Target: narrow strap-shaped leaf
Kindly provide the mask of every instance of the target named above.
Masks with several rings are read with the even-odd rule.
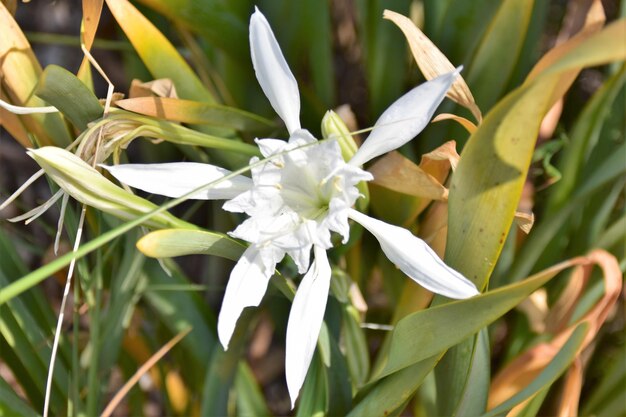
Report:
[[[562,270],[575,265],[590,262],[585,258],[574,258],[539,273],[519,283],[514,284],[467,299],[444,304],[411,314],[399,321],[393,333],[388,360],[385,367],[379,374],[374,376],[373,380],[379,379],[416,363],[426,358],[444,351],[491,323],[516,305],[538,288],[542,286]]]

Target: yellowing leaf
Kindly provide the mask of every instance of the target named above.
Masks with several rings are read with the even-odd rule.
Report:
[[[246,131],[268,130],[274,127],[274,123],[257,115],[234,108],[215,104],[210,104],[194,101],[162,97],[138,97],[129,99],[115,101],[117,106],[126,110],[162,119],[191,124],[206,124]]]
[[[81,30],[81,34],[82,40],[87,50],[90,50],[93,44],[100,19],[103,6],[104,0],[82,0],[83,20],[83,24]]]
[[[183,98],[207,102],[215,102],[214,98],[201,82],[193,71],[166,37],[144,16],[127,0],[106,0],[108,7],[146,66],[155,79],[170,78],[174,83],[179,94]]]
[[[534,149],[539,127],[546,113],[565,91],[569,85],[563,83],[563,78],[587,65],[596,65],[626,58],[626,44],[620,36],[626,28],[626,18],[592,35],[536,77],[525,82],[523,86],[512,92],[493,108],[466,144],[458,167],[452,179],[449,200],[450,207],[448,244],[446,250],[446,262],[476,283],[479,288],[485,285],[497,260],[513,220]]]
[[[32,146],[32,144],[28,136],[28,134],[22,122],[18,116],[10,112],[2,107],[0,107],[0,127],[4,127],[8,131],[10,135],[18,141],[22,146],[26,148]],[[0,89],[0,99],[7,101],[7,98]]]
[[[17,23],[2,2],[0,2],[0,80],[3,89],[12,104],[21,106],[40,107],[48,106],[45,102],[33,94],[40,77],[42,70],[26,38]],[[55,113],[47,114],[36,114],[20,116],[20,119],[24,124],[28,131],[34,134],[41,145],[54,144],[64,147],[70,143],[69,133],[60,115]]]

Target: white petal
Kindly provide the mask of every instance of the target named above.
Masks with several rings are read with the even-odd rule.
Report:
[[[284,122],[290,134],[300,129],[299,115],[300,111],[300,98],[297,83],[284,57],[268,22],[262,13],[257,8],[250,21],[250,38],[251,56],[257,79],[265,94],[276,112]]]
[[[266,138],[268,139],[255,139],[255,143],[256,142],[262,155],[265,157],[278,153],[284,150],[288,143],[286,141],[278,139]]]
[[[109,171],[119,181],[130,186],[150,193],[172,197],[179,197],[203,185],[210,183],[230,174],[228,170],[208,164],[186,162],[178,163],[150,164],[130,164],[110,166],[100,165]],[[213,199],[230,199],[252,188],[252,179],[240,175],[230,179],[222,181],[209,189],[200,191],[189,198],[194,199],[208,200]]]
[[[261,251],[253,244],[244,253],[232,271],[227,285],[221,309],[219,314],[217,327],[219,340],[226,351],[236,324],[244,308],[259,305],[266,291],[269,280],[273,274],[276,262]]]
[[[387,108],[377,121],[369,136],[350,161],[351,165],[359,166],[378,156],[400,147],[412,139],[423,130],[432,117],[435,111],[444,98],[446,93],[461,70],[460,66],[457,70],[440,76],[418,86],[404,95]]]
[[[293,409],[306,375],[314,353],[317,341],[322,324],[330,286],[331,270],[325,250],[315,245],[314,249],[315,259],[311,267],[301,282],[294,298],[288,321],[286,336],[286,377],[288,390],[291,400],[291,405]]]
[[[479,294],[474,284],[459,273],[445,264],[429,246],[422,240],[418,238],[405,229],[397,226],[391,225],[363,214],[350,208],[349,217],[361,224],[377,238],[383,251],[390,261],[397,265],[403,272],[419,284],[429,290],[447,297],[457,299],[468,298]]]

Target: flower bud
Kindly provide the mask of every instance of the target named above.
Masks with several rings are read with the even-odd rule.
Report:
[[[77,156],[59,147],[48,146],[37,149],[30,149],[28,153],[42,168],[46,173],[58,186],[75,199],[82,203],[126,220],[132,219],[157,209],[156,205],[119,187],[107,179],[99,172]],[[184,228],[195,227],[166,212],[155,215],[145,223],[148,227],[167,228],[175,227]]]
[[[322,134],[324,139],[336,137],[341,149],[342,157],[348,162],[356,152],[358,147],[345,123],[338,114],[331,110],[328,110],[322,120],[321,127]]]

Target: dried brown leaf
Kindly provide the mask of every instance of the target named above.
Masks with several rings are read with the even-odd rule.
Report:
[[[443,74],[453,71],[455,68],[445,56],[409,18],[395,12],[386,9],[383,14],[384,18],[390,20],[400,28],[406,37],[414,57],[425,78],[429,80]],[[476,104],[469,88],[463,78],[459,75],[446,95],[451,99],[460,105],[469,109],[480,124],[482,118],[481,112]]]
[[[391,190],[401,193],[418,197],[426,198],[432,200],[441,200],[447,198],[448,191],[436,178],[429,174],[398,152],[391,152],[379,160],[368,170],[373,174],[374,178],[373,183]]]
[[[460,159],[460,157],[456,150],[456,141],[448,141],[434,150],[422,156],[419,166],[423,170],[436,178],[439,182],[444,183],[449,174],[450,170],[454,171]]]
[[[519,228],[526,234],[530,233],[534,223],[535,218],[533,212],[529,213],[517,211],[515,214],[514,220]]]

